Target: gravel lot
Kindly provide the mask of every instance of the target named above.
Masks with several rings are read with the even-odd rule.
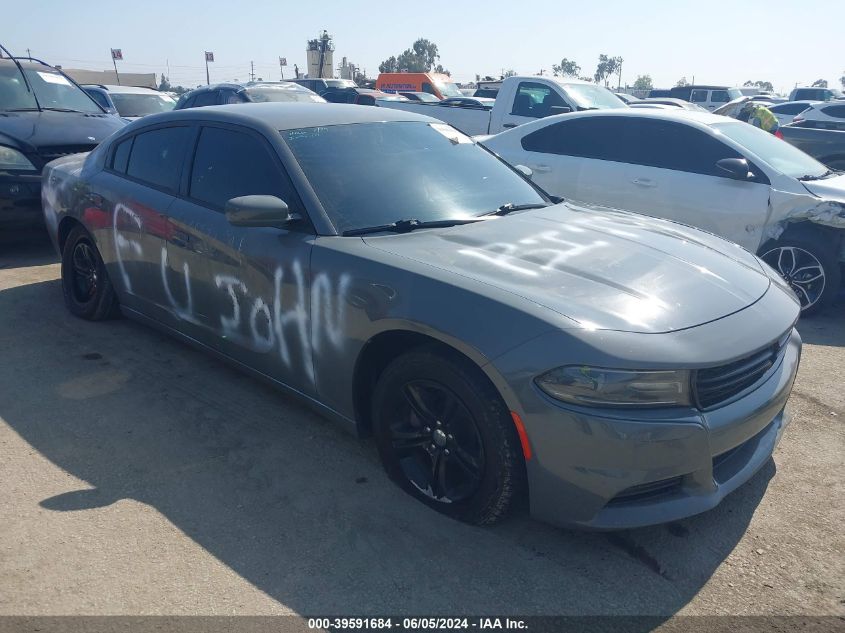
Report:
[[[845,450],[845,300],[821,317],[800,324],[805,351],[790,406],[794,419],[775,455],[756,477],[710,513],[664,526],[610,534],[568,532],[518,517],[493,530],[474,528],[443,518],[401,493],[383,475],[373,447],[276,392],[209,357],[129,320],[92,324],[71,317],[63,307],[57,260],[45,238],[36,234],[25,240],[10,236],[0,243],[0,482],[0,615],[131,614],[579,614],[712,614],[845,615],[845,488],[842,475]]]

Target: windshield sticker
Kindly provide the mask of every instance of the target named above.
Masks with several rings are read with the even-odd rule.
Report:
[[[430,124],[430,127],[440,133],[454,144],[472,143],[471,138],[465,135],[454,128],[446,124]]]
[[[37,71],[37,75],[41,77],[42,80],[48,83],[71,86],[69,82],[63,75],[56,73],[45,72]]]

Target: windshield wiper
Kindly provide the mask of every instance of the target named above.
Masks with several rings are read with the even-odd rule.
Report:
[[[85,113],[79,110],[67,108],[49,107],[43,107],[42,105],[42,110],[51,111],[64,112],[81,113]]]
[[[406,233],[417,229],[428,228],[440,228],[466,224],[481,221],[483,218],[455,218],[450,219],[427,221],[422,221],[415,219],[407,219],[399,220],[389,224],[361,228],[348,230],[342,233],[343,236],[358,236],[372,233],[387,232]]]
[[[499,216],[503,216],[515,211],[543,208],[549,206],[548,204],[538,203],[515,205],[512,203],[507,203],[502,205],[495,210],[484,215],[490,216],[492,215]]]
[[[810,181],[823,179],[829,176],[833,175],[837,173],[833,170],[829,169],[820,175],[816,175],[810,174],[802,176],[797,180],[804,181]]]

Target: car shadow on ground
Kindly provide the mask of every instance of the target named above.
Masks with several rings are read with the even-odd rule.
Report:
[[[362,441],[271,388],[169,338],[126,319],[94,324],[72,318],[63,308],[59,281],[46,281],[0,290],[0,395],[0,417],[45,458],[88,484],[39,501],[48,512],[84,512],[131,499],[151,506],[207,552],[282,605],[301,614],[645,614],[671,617],[694,597],[742,537],[776,469],[771,459],[757,476],[709,513],[663,526],[608,534],[562,531],[519,516],[495,528],[475,528],[444,518],[408,497],[386,480],[370,441]]]
[[[821,313],[817,315],[801,319],[798,324],[798,329],[803,341],[810,344],[826,346],[845,346],[845,329],[842,324],[845,320],[845,290],[843,290],[832,304]]]

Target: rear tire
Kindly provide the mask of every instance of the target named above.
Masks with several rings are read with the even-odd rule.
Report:
[[[516,501],[525,497],[525,466],[518,437],[509,413],[497,392],[477,367],[456,354],[444,353],[435,348],[424,348],[406,353],[391,362],[381,375],[374,391],[372,408],[374,434],[382,462],[389,476],[406,492],[440,512],[462,521],[479,525],[496,523],[507,515]]]
[[[790,234],[788,231],[779,241],[765,245],[760,252],[761,258],[783,276],[801,301],[801,316],[812,316],[830,305],[840,290],[842,277],[838,256],[834,243],[820,232],[796,231]]]
[[[74,315],[87,320],[97,321],[117,317],[119,313],[118,301],[101,256],[92,237],[85,228],[80,225],[73,228],[66,239],[62,253],[61,277],[64,300],[67,308]]]

